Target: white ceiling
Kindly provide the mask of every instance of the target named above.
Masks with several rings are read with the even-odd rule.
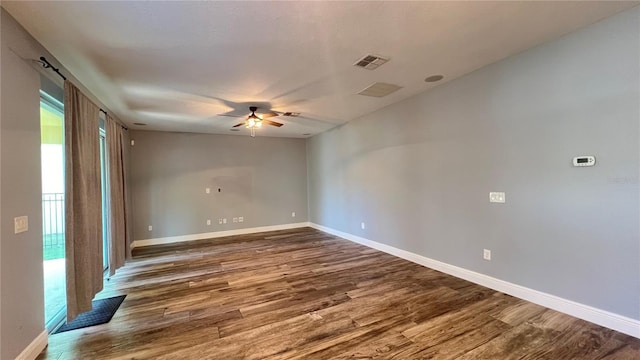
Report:
[[[221,113],[248,114],[248,106],[255,105],[279,111],[301,112],[302,118],[272,118],[285,124],[282,128],[264,127],[257,132],[264,136],[306,137],[301,134],[315,134],[434,87],[513,54],[562,35],[623,10],[636,6],[637,2],[235,2],[197,2],[97,1],[73,2],[3,1],[2,5],[11,14],[118,117],[133,129],[234,134],[228,130],[242,119],[216,115]],[[403,86],[400,90],[382,98],[367,97],[355,94],[377,81]],[[390,57],[390,62],[373,71],[352,66],[359,58],[370,53]],[[423,79],[434,74],[444,74],[444,80],[430,84]],[[135,126],[134,122],[148,123],[146,127]]]

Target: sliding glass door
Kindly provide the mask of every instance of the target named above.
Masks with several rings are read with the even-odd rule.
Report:
[[[103,253],[103,268],[105,272],[108,270],[109,262],[109,238],[108,231],[109,227],[108,216],[108,183],[106,149],[106,140],[104,126],[104,121],[100,120],[100,154],[101,176],[101,185],[102,207],[102,231]]]
[[[42,204],[43,226],[43,252],[45,311],[45,325],[50,329],[56,326],[64,317],[66,304],[65,263],[65,218],[64,169],[64,112],[62,103],[46,93],[41,91],[40,115],[41,125]]]
[[[65,224],[64,127],[64,112],[63,103],[41,90],[40,116],[41,124],[42,205],[43,225],[43,243],[45,314],[45,326],[51,331],[64,320],[66,312]],[[100,138],[101,190],[102,202],[102,217],[103,267],[106,272],[109,264],[108,207],[108,171],[104,120],[101,119],[99,132]]]

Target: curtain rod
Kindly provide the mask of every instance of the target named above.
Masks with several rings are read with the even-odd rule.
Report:
[[[62,77],[63,80],[67,80],[67,79],[59,70],[59,69],[52,66],[45,57],[41,56],[40,59],[41,60],[43,64],[42,65],[45,69],[49,68],[51,69],[61,77]]]
[[[59,69],[54,67],[44,56],[40,56],[40,62],[44,69],[50,69],[57,74],[64,80],[66,81],[67,79],[59,70]],[[104,109],[100,108],[99,107],[99,111],[107,115],[107,113]],[[120,126],[126,130],[128,130],[128,128],[120,124]]]

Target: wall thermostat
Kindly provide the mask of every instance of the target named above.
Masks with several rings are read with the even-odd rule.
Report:
[[[577,167],[594,166],[596,162],[596,160],[594,156],[579,156],[573,158],[573,166]]]

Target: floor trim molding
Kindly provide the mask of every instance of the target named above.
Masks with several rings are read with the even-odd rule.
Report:
[[[277,225],[258,227],[221,231],[205,233],[193,234],[168,237],[134,240],[131,245],[132,250],[133,248],[156,245],[175,243],[198,240],[248,234],[261,232],[283,230],[284,230],[311,226],[309,222],[302,222],[298,223],[293,223]]]
[[[36,359],[41,352],[47,347],[48,343],[48,333],[46,329],[45,329],[16,357],[16,360],[32,360]]]
[[[534,303],[620,332],[640,339],[640,321],[556,296],[515,284],[479,273],[432,259],[404,250],[380,243],[348,233],[337,230],[313,223],[309,223],[310,227],[404,259],[448,274]]]

